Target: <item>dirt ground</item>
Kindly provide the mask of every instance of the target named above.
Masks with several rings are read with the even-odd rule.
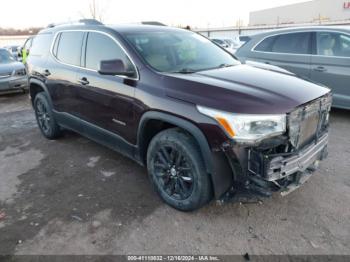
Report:
[[[333,110],[331,117],[331,130],[328,157],[307,184],[286,197],[276,195],[260,204],[245,204],[235,203],[219,206],[214,202],[196,212],[184,213],[175,210],[164,204],[152,190],[144,168],[114,152],[73,133],[66,133],[64,137],[56,141],[49,141],[42,137],[36,124],[27,95],[14,95],[0,96],[0,254],[194,254],[307,254],[337,254],[350,255],[350,112],[342,110]]]

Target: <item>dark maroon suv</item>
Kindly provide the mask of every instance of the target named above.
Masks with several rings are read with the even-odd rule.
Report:
[[[136,25],[106,26],[93,21],[81,21],[76,24],[52,26],[43,30],[35,37],[27,65],[30,76],[30,94],[39,127],[44,136],[50,139],[58,138],[64,129],[72,130],[109,147],[133,159],[147,168],[150,179],[161,198],[170,205],[181,210],[194,210],[208,203],[211,199],[226,200],[240,192],[246,192],[253,196],[268,196],[277,191],[287,194],[306,181],[327,153],[329,113],[332,101],[329,89],[301,79],[290,73],[279,68],[261,64],[243,65],[233,56],[206,38],[190,31],[161,26]]]

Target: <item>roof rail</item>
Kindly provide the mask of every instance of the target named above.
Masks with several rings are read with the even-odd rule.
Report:
[[[102,25],[104,24],[95,19],[79,19],[81,20],[65,22],[61,23],[52,23],[47,26],[48,28],[52,28],[58,26],[66,25],[77,24],[94,25]]]
[[[156,21],[142,21],[141,24],[146,25],[151,25],[162,26],[166,26],[166,24]]]

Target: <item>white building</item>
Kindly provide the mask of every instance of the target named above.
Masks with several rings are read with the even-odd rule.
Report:
[[[250,14],[249,26],[264,25],[276,25],[291,24],[332,22],[350,20],[350,0],[313,0],[300,3],[252,12]]]

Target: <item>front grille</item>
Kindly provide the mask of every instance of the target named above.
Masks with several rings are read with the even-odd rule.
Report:
[[[324,96],[298,108],[289,114],[288,119],[289,136],[291,145],[295,148],[298,149],[302,148],[314,140],[317,140],[327,128],[328,124],[329,113],[331,106],[332,100],[331,93]]]

